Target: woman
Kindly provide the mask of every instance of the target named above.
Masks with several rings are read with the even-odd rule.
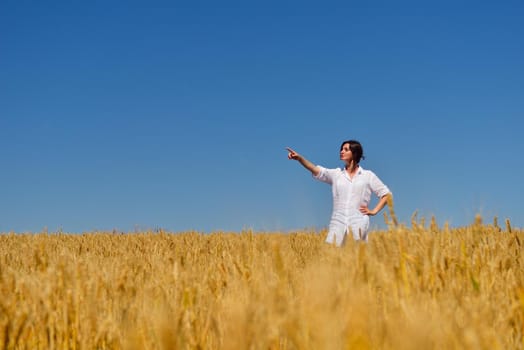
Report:
[[[372,171],[363,169],[359,164],[360,160],[364,159],[362,145],[356,140],[343,141],[340,150],[340,158],[345,164],[344,168],[328,169],[314,164],[290,148],[286,148],[288,152],[288,159],[297,160],[303,166],[312,173],[315,178],[332,186],[333,202],[333,209],[326,242],[341,246],[345,241],[346,234],[352,234],[355,240],[368,241],[369,217],[377,214],[387,203],[388,196],[392,193]],[[372,192],[380,198],[377,204],[372,210],[368,208]]]

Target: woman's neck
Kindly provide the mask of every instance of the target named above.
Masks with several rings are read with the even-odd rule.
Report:
[[[352,175],[356,172],[359,166],[359,165],[353,162],[352,162],[348,164],[347,163],[345,168],[348,173]]]

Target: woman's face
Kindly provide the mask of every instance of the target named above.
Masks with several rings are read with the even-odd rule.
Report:
[[[349,143],[345,143],[342,147],[340,151],[340,159],[345,162],[348,163],[349,163],[352,161],[353,157],[352,152],[351,152]]]

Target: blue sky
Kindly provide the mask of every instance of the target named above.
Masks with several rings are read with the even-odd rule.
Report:
[[[361,165],[375,172],[393,190],[398,220],[408,224],[413,213],[457,226],[468,225],[479,212],[487,220],[509,218],[514,226],[524,227],[523,181],[524,65],[524,3],[520,1],[471,1],[319,2],[143,1],[36,2],[7,0],[0,2],[0,232],[14,232],[119,230],[128,231],[162,228],[172,231],[282,231],[327,227],[331,210],[330,186],[316,181],[298,163],[287,160],[286,145],[294,148],[313,162],[328,167],[341,167],[337,154],[342,140],[361,140],[366,158]],[[383,225],[383,214],[372,219],[372,225]]]

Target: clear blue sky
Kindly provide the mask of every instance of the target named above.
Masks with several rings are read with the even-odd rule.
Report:
[[[510,218],[515,227],[524,227],[524,155],[524,3],[520,1],[356,1],[338,2],[272,1],[120,1],[5,1],[0,2],[0,232],[13,232],[118,230],[129,231],[162,228],[172,231],[280,231],[327,227],[331,210],[330,186],[316,181],[298,163],[287,160],[286,146],[292,147],[312,161],[327,167],[341,167],[337,154],[342,140],[355,139],[362,141],[366,157],[361,165],[376,172],[394,193],[399,221],[409,224],[412,213],[460,227],[471,223],[478,212],[487,220]],[[372,225],[383,225],[383,214],[372,219]]]

